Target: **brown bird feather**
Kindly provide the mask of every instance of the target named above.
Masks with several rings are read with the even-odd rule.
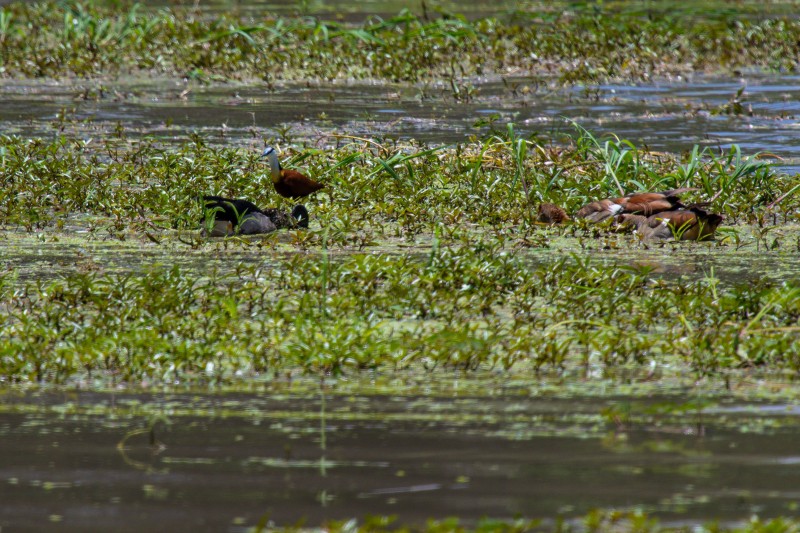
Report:
[[[273,184],[276,192],[281,196],[288,198],[296,199],[304,197],[323,188],[324,184],[318,182],[294,170],[281,169],[278,181],[273,180]]]
[[[549,224],[558,224],[570,220],[570,218],[562,208],[552,203],[544,203],[539,205],[537,221]]]
[[[280,195],[287,198],[298,199],[309,195],[318,190],[326,186],[294,170],[283,169],[280,163],[275,149],[271,147],[267,147],[261,156],[269,159],[271,179],[276,192]]]
[[[621,224],[635,226],[640,234],[649,239],[664,239],[675,238],[679,240],[706,240],[712,238],[716,230],[723,220],[722,215],[714,214],[697,207],[662,212],[648,216],[632,214],[621,214],[618,219]]]
[[[626,213],[652,215],[664,211],[679,209],[686,207],[680,201],[679,195],[697,189],[693,188],[679,188],[662,192],[654,192],[635,193],[622,197],[595,201],[585,205],[574,215],[579,218],[586,218],[594,222],[599,222],[616,215]]]

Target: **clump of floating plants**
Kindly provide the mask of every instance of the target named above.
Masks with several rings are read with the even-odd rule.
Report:
[[[425,12],[417,14],[407,10],[387,19],[371,18],[355,25],[305,16],[241,17],[181,9],[149,9],[133,3],[121,9],[120,2],[17,2],[0,8],[0,75],[33,77],[71,75],[102,76],[122,72],[165,73],[203,79],[263,79],[268,82],[284,79],[337,79],[370,78],[413,82],[439,78],[458,84],[461,77],[496,73],[534,76],[563,83],[585,82],[613,78],[640,79],[661,75],[756,66],[773,70],[796,70],[800,24],[791,13],[767,13],[765,4],[705,6],[702,12],[670,3],[659,9],[649,3],[603,8],[601,4],[557,4],[510,13],[503,17],[470,20],[456,14]]]
[[[460,533],[477,532],[521,533],[530,531],[544,533],[564,533],[574,531],[584,531],[592,533],[603,531],[612,531],[620,533],[682,533],[689,530],[684,525],[674,526],[660,524],[658,519],[642,512],[618,511],[592,511],[581,519],[548,521],[524,519],[509,520],[483,519],[474,524],[467,524],[456,518],[437,520],[428,520],[424,526],[415,525],[411,526],[400,523],[395,516],[371,516],[361,520],[332,521],[325,524],[325,530],[333,533],[356,532],[420,532],[435,533],[456,532]],[[693,526],[692,531],[715,533],[792,533],[800,530],[800,524],[791,518],[778,518],[770,520],[762,520],[754,516],[745,523],[737,525],[721,525],[713,522],[702,526]],[[298,531],[297,528],[276,529],[280,532]]]
[[[82,378],[131,383],[143,381],[223,383],[286,372],[314,374],[435,369],[526,371],[551,375],[620,375],[620,371],[724,377],[741,368],[780,372],[798,370],[800,285],[761,276],[735,282],[719,279],[711,268],[692,277],[664,277],[615,254],[642,249],[634,236],[618,234],[610,227],[577,223],[560,229],[535,223],[535,204],[553,200],[573,210],[591,198],[614,196],[623,191],[697,187],[696,197],[727,216],[726,224],[752,222],[754,227],[731,227],[715,241],[690,245],[662,244],[661,256],[675,255],[675,265],[701,264],[715,256],[734,260],[740,253],[779,254],[789,239],[766,223],[792,221],[799,202],[792,194],[799,178],[778,173],[756,158],[743,158],[736,147],[725,153],[696,150],[681,157],[649,152],[619,138],[598,139],[582,130],[555,143],[519,138],[512,128],[454,148],[369,140],[326,150],[287,150],[284,162],[326,183],[329,194],[308,199],[312,229],[254,239],[202,239],[199,234],[203,193],[248,198],[259,205],[289,208],[291,203],[275,195],[256,150],[211,148],[198,136],[176,148],[161,148],[154,140],[85,142],[62,138],[49,142],[0,136],[0,223],[5,228],[3,261],[9,265],[0,275],[0,378],[13,382],[43,381],[63,383]],[[26,266],[30,258],[15,259],[15,246],[32,240],[43,251],[63,240],[82,244],[124,241],[140,252],[162,250],[160,265],[111,267],[114,250],[79,252],[91,258],[74,268],[41,270]]]
[[[344,244],[353,236],[407,237],[432,232],[443,223],[445,234],[469,224],[498,232],[534,230],[535,208],[539,202],[555,202],[572,212],[589,201],[635,191],[696,187],[690,201],[710,202],[708,210],[725,214],[726,223],[792,221],[800,199],[790,193],[799,185],[798,178],[776,172],[761,159],[744,157],[736,146],[726,153],[697,149],[681,157],[639,149],[631,142],[615,138],[598,139],[583,130],[556,143],[518,138],[510,125],[508,130],[473,142],[451,147],[427,147],[412,143],[361,141],[330,150],[287,150],[286,166],[298,168],[326,185],[331,197],[324,190],[309,200],[313,216],[327,232],[328,245]],[[93,215],[92,228],[195,229],[203,214],[200,199],[205,194],[245,198],[260,206],[292,206],[291,202],[276,196],[258,150],[211,147],[198,137],[176,148],[165,148],[148,139],[121,145],[116,139],[81,141],[62,137],[52,142],[0,136],[0,224],[15,225],[31,231],[74,224],[76,215]]]

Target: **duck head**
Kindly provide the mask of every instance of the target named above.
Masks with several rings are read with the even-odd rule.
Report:
[[[570,218],[562,208],[552,203],[544,203],[539,205],[538,212],[537,221],[548,224],[559,224],[569,220]]]
[[[272,178],[273,183],[277,183],[281,177],[281,166],[278,158],[277,151],[272,146],[267,146],[263,153],[262,152],[261,158],[267,158],[270,166],[271,180]]]

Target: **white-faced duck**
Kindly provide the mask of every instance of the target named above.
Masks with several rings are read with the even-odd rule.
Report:
[[[307,177],[298,171],[283,169],[278,158],[276,150],[272,147],[267,147],[263,152],[261,157],[267,158],[269,162],[272,182],[276,192],[283,197],[295,199],[305,197],[316,191],[322,189],[325,185]]]
[[[237,234],[250,235],[268,233],[283,228],[308,228],[309,216],[307,209],[302,205],[296,205],[290,214],[275,208],[261,209],[251,202],[243,199],[231,199],[218,196],[208,195],[203,197],[205,209],[209,212],[213,212],[214,226],[209,233],[210,236],[227,236]]]
[[[680,195],[697,189],[691,188],[680,188],[662,192],[651,192],[635,193],[622,197],[595,201],[585,205],[575,213],[574,218],[583,218],[592,222],[600,222],[613,217],[624,226],[634,227],[646,238],[677,238],[681,240],[702,240],[711,238],[723,219],[721,215],[711,214],[702,209],[702,204],[686,206],[680,202]],[[571,219],[561,207],[554,204],[544,203],[539,206],[537,221],[551,224],[559,224]]]
[[[619,216],[617,220],[621,225],[634,227],[638,233],[646,239],[659,239],[694,240],[698,241],[712,239],[715,232],[723,220],[723,215],[710,213],[699,207],[693,206],[689,208],[662,212],[650,216],[631,214],[626,213]]]

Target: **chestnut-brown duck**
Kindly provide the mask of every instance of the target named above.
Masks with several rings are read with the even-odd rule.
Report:
[[[633,226],[646,239],[669,239],[674,238],[678,240],[707,240],[713,238],[715,232],[723,220],[723,215],[710,213],[699,207],[693,206],[688,208],[662,212],[649,216],[624,213],[616,218],[622,226]]]
[[[662,192],[645,192],[635,193],[622,197],[593,201],[580,208],[575,214],[574,218],[583,218],[593,222],[599,222],[624,213],[639,214],[647,216],[666,211],[681,209],[686,207],[680,201],[679,195],[685,192],[696,190],[693,188],[680,188]],[[546,203],[539,205],[538,220],[545,223],[557,224],[571,219],[564,210],[555,204]]]

